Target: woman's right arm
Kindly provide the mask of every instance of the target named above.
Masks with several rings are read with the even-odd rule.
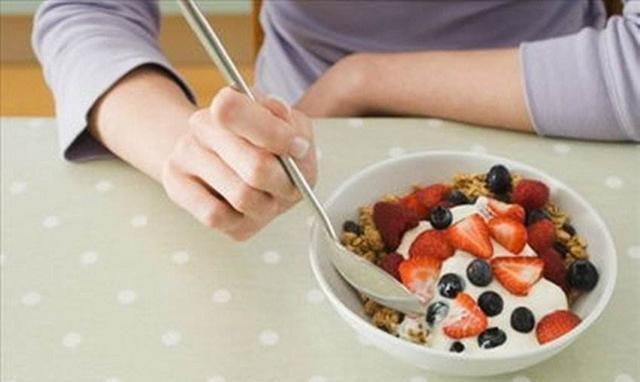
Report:
[[[312,140],[310,122],[305,116],[272,99],[266,99],[259,105],[231,89],[225,88],[215,96],[209,108],[197,111],[186,87],[161,52],[157,45],[158,21],[157,3],[150,1],[73,1],[59,0],[45,2],[37,14],[33,40],[35,49],[45,70],[45,76],[55,96],[61,146],[67,159],[86,159],[110,151],[162,183],[170,198],[202,222],[237,239],[246,239],[298,200],[299,196],[272,154],[286,154],[296,157],[310,180],[315,180],[315,150],[308,149]]]

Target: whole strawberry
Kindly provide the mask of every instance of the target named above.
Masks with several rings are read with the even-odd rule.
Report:
[[[551,248],[556,238],[556,233],[554,224],[549,220],[543,219],[527,227],[528,244],[539,254],[547,248]]]
[[[399,270],[399,266],[405,259],[399,254],[394,252],[392,253],[388,253],[384,255],[380,261],[379,266],[388,273],[399,281],[401,280]]]
[[[563,291],[568,292],[567,279],[567,269],[561,256],[557,251],[552,248],[547,248],[540,252],[538,257],[544,261],[543,277],[548,280],[559,286]]]
[[[530,179],[524,179],[518,182],[512,194],[512,202],[520,205],[528,211],[541,208],[548,202],[550,192],[548,187],[543,183],[539,181]]]
[[[373,208],[373,218],[376,228],[380,233],[386,248],[388,252],[394,252],[399,245],[403,234],[408,230],[418,225],[418,219],[414,212],[401,204],[397,203],[383,202],[377,202]]]

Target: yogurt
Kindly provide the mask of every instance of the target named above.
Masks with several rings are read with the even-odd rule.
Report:
[[[502,297],[503,309],[499,314],[492,317],[487,317],[488,324],[487,328],[497,327],[506,334],[506,341],[502,345],[488,349],[480,348],[477,336],[460,339],[452,339],[445,334],[442,327],[449,317],[456,314],[454,300],[442,296],[438,293],[434,292],[435,297],[429,304],[439,301],[445,302],[450,308],[446,317],[429,328],[425,321],[425,317],[405,317],[399,328],[416,328],[423,327],[428,328],[427,345],[434,348],[449,351],[452,343],[458,340],[465,346],[464,354],[497,355],[517,353],[538,346],[535,329],[527,333],[522,333],[513,329],[510,322],[511,314],[515,308],[525,306],[533,313],[536,323],[544,316],[556,310],[569,308],[566,296],[562,289],[555,284],[543,278],[539,279],[531,288],[526,296],[518,296],[513,294],[506,289],[494,278],[487,286],[479,287],[471,283],[466,276],[466,270],[468,266],[476,257],[464,251],[458,250],[451,257],[442,262],[440,276],[450,273],[456,274],[464,280],[464,288],[463,292],[469,294],[476,302],[480,294],[491,290]],[[487,198],[479,198],[476,204],[460,206],[452,208],[453,224],[474,213],[478,213],[488,220],[491,216],[486,207]],[[421,233],[432,228],[428,222],[421,222],[417,227],[405,233],[397,252],[408,259],[410,246]],[[513,254],[492,239],[494,251],[493,257],[502,256],[538,256],[527,244],[519,254]],[[406,330],[400,330],[397,334],[405,339],[408,334]]]

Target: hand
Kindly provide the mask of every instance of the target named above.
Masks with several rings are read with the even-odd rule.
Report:
[[[295,107],[311,117],[342,117],[362,115],[367,112],[367,101],[365,88],[370,69],[374,62],[375,54],[353,54],[342,59],[331,67],[313,84],[309,88]]]
[[[162,183],[169,197],[207,226],[217,229],[237,240],[245,240],[257,232],[275,217],[289,208],[299,200],[301,196],[289,179],[274,155],[288,154],[294,158],[310,183],[314,184],[316,179],[316,161],[310,120],[303,114],[290,108],[282,102],[274,98],[269,98],[256,102],[230,88],[225,88],[216,95],[209,108],[196,111],[189,120],[190,128],[178,141],[163,167]]]

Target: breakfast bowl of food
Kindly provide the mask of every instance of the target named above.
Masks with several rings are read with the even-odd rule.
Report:
[[[335,310],[361,337],[392,356],[421,368],[449,375],[483,376],[510,372],[531,366],[556,354],[568,346],[597,320],[612,295],[617,271],[615,247],[606,225],[587,201],[560,181],[528,165],[508,159],[482,154],[446,151],[433,151],[394,158],[373,165],[352,176],[338,187],[324,205],[342,243],[352,254],[370,262],[389,274],[420,300],[424,309],[418,314],[397,311],[352,288],[332,265],[330,260],[331,241],[317,223],[311,228],[310,266],[320,287]]]

